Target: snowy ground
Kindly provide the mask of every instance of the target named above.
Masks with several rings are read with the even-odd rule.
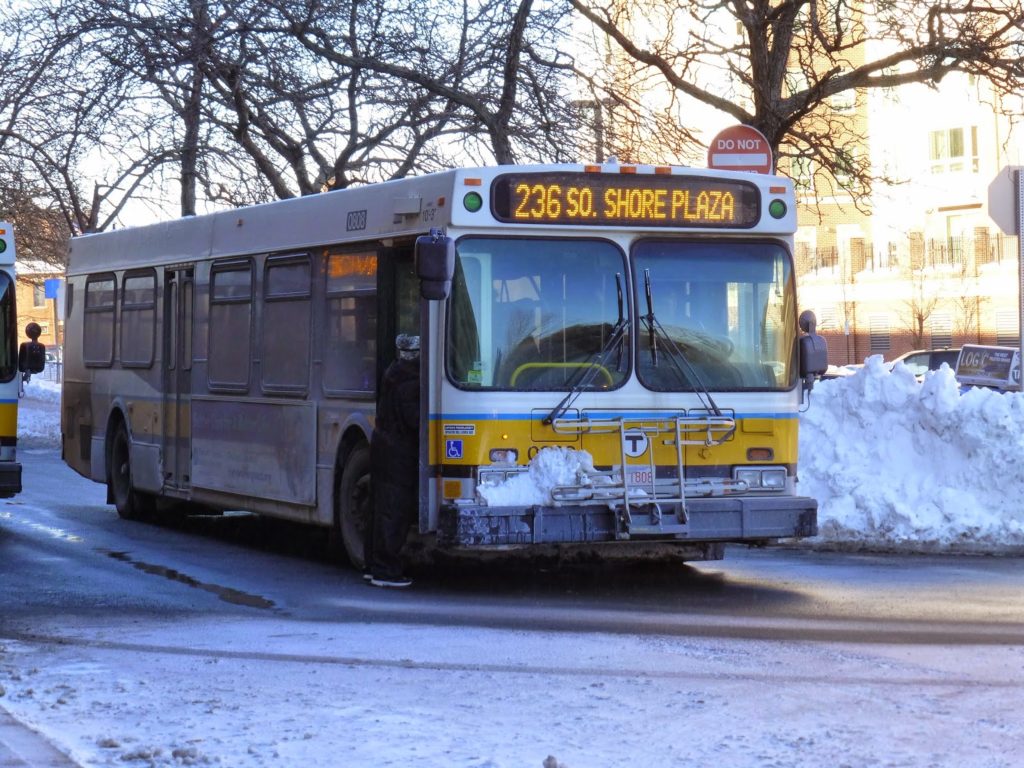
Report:
[[[799,485],[801,493],[819,499],[819,536],[806,546],[962,553],[1024,553],[1024,394],[973,388],[962,395],[949,367],[928,374],[922,384],[900,363],[890,372],[879,356],[874,356],[853,376],[818,382],[801,419]],[[29,384],[18,415],[21,445],[59,445],[59,386],[51,382],[34,378]],[[579,470],[578,461],[555,461],[549,467],[538,461],[535,484],[547,487]],[[536,486],[504,489],[535,504]],[[504,498],[499,490],[493,490],[494,502]]]
[[[9,689],[0,705],[52,738],[84,766],[201,766],[266,767],[582,768],[700,766],[751,768],[794,766],[1013,768],[1020,743],[1019,703],[1024,684],[1024,652],[1020,647],[852,646],[586,633],[515,632],[462,628],[310,623],[270,619],[140,628],[116,623],[78,629],[89,641],[51,646],[7,640],[0,654],[0,682]]]
[[[578,632],[514,631],[470,627],[299,621],[279,614],[147,619],[110,615],[43,622],[33,632],[0,638],[0,706],[43,733],[82,765],[95,766],[432,766],[479,768],[580,768],[629,765],[816,766],[969,766],[1007,768],[1019,764],[1021,694],[1024,689],[1024,646],[979,646],[838,644]],[[979,390],[960,396],[949,371],[941,371],[919,385],[908,372],[871,361],[857,376],[817,384],[801,429],[801,489],[821,500],[819,546],[995,551],[1021,546],[1024,475],[1017,460],[1024,440],[1024,399]],[[54,384],[32,381],[20,408],[21,448],[58,444],[58,394]],[[65,491],[102,497],[102,487],[84,480]]]

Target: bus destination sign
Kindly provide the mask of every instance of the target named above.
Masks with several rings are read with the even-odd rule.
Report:
[[[760,220],[760,194],[755,183],[741,180],[677,175],[606,174],[573,172],[502,174],[493,181],[491,192],[492,213],[499,221],[513,223],[588,225],[634,225],[660,227],[746,228],[754,227]]]

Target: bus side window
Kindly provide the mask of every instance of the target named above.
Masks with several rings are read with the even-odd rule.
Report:
[[[327,252],[326,257],[326,325],[324,356],[323,387],[326,393],[357,392],[373,392],[375,387],[377,348],[377,300],[376,281],[378,258],[375,251],[361,250],[348,252]]]
[[[247,391],[249,383],[251,348],[253,289],[252,263],[248,260],[235,260],[214,265],[211,275],[208,368],[210,390],[237,391]]]
[[[84,330],[83,357],[85,365],[91,367],[109,367],[113,364],[114,352],[116,296],[116,278],[112,273],[90,276],[86,283]]]

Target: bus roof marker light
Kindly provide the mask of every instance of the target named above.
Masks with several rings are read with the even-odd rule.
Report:
[[[477,192],[473,191],[466,194],[463,199],[464,206],[466,210],[472,213],[478,212],[483,207],[483,201],[482,196]]]
[[[785,202],[776,198],[770,202],[768,207],[768,211],[771,216],[776,219],[782,219],[786,214],[788,209]]]

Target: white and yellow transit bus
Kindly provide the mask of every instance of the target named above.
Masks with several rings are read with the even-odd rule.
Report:
[[[42,371],[45,359],[45,347],[37,342],[38,326],[30,323],[27,331],[33,335],[31,341],[18,345],[18,317],[16,305],[16,252],[14,226],[8,222],[0,222],[0,498],[10,498],[22,491],[22,468],[17,459],[18,413],[19,396],[23,373],[38,373]]]
[[[378,385],[400,332],[421,335],[421,427],[418,530],[439,547],[467,549],[589,545],[628,547],[656,541],[694,558],[721,557],[723,542],[757,542],[816,533],[816,502],[797,493],[798,414],[809,386],[828,361],[810,313],[798,320],[792,249],[796,220],[791,181],[743,172],[610,164],[494,167],[456,170],[72,239],[67,272],[62,433],[64,458],[76,471],[105,485],[120,516],[136,517],[181,501],[221,510],[248,510],[331,528],[351,561],[360,565],[369,509],[369,449]],[[561,471],[554,484],[536,479],[553,458]]]

